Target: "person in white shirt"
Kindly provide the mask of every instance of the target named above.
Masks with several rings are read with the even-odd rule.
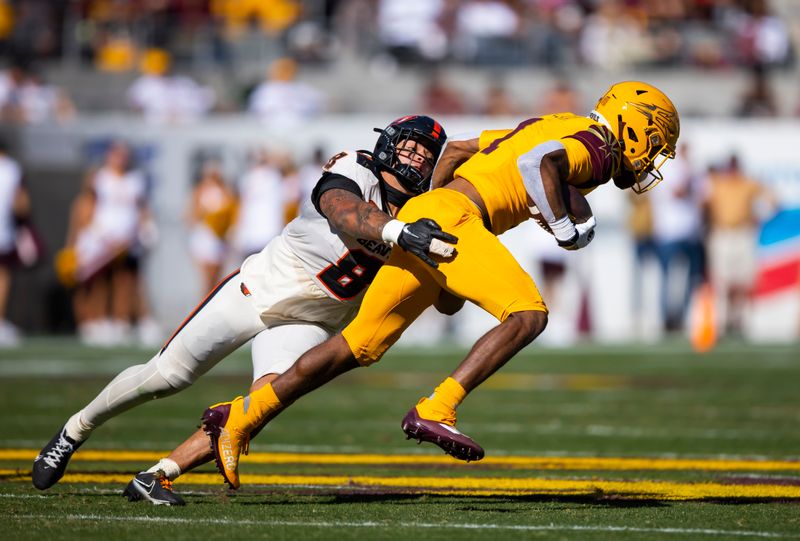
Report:
[[[233,226],[232,236],[237,262],[240,262],[250,255],[260,251],[273,238],[278,235],[285,224],[285,210],[293,196],[291,186],[284,182],[284,176],[268,150],[260,147],[256,152],[255,161],[246,171],[239,181],[239,207],[236,220]]]
[[[155,123],[184,123],[196,120],[206,115],[212,108],[216,99],[214,91],[210,88],[200,85],[189,77],[171,73],[171,60],[165,51],[149,51],[142,63],[142,75],[132,83],[127,92],[126,98],[131,107],[142,114],[147,121]]]
[[[292,122],[308,118],[325,112],[327,108],[327,100],[323,93],[311,86],[296,79],[297,66],[295,62],[288,58],[280,58],[270,65],[266,78],[253,91],[248,100],[248,111],[264,122]]]
[[[689,145],[683,144],[675,159],[664,166],[671,182],[664,184],[663,188],[650,192],[654,245],[661,269],[661,287],[660,298],[663,328],[668,332],[682,329],[692,292],[703,281],[703,242],[702,197],[698,177],[691,164]]]
[[[29,196],[22,183],[22,177],[21,170],[17,162],[6,153],[4,145],[0,142],[0,346],[8,346],[15,345],[18,341],[19,332],[13,324],[6,320],[6,310],[11,284],[11,268],[17,260],[16,235],[16,222],[19,218],[28,214],[30,205]]]
[[[143,251],[142,241],[145,231],[152,229],[152,220],[146,198],[147,180],[140,170],[130,168],[130,149],[126,144],[118,141],[109,145],[103,164],[89,178],[85,192],[79,197],[82,219],[78,219],[68,241],[69,248],[74,251],[76,262],[76,280],[79,285],[76,308],[81,337],[88,343],[114,343],[126,339],[132,320],[142,319],[139,290],[139,259]]]

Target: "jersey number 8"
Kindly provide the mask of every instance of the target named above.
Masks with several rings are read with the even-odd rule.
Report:
[[[353,298],[363,291],[372,281],[383,264],[382,260],[372,256],[360,249],[348,251],[337,263],[330,265],[319,273],[317,277],[335,297],[341,300],[348,300]]]

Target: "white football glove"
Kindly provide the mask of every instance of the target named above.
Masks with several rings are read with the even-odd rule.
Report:
[[[558,240],[559,246],[567,250],[577,250],[586,247],[593,239],[595,235],[596,220],[593,215],[586,221],[575,225],[575,235],[567,241]]]
[[[594,229],[597,224],[597,219],[596,221],[593,216],[581,224],[575,224],[575,230],[578,234],[574,241],[567,245],[562,244],[561,247],[567,250],[579,250],[582,248],[586,248],[594,238]]]
[[[595,234],[596,220],[594,216],[592,216],[586,221],[575,226],[579,234],[579,238],[576,244],[578,249],[586,247],[594,238]]]

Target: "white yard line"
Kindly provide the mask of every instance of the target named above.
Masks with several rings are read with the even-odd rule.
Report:
[[[31,514],[27,515],[16,515],[10,518],[20,520],[47,520],[51,519],[102,522],[131,522],[187,524],[282,526],[308,528],[386,528],[484,530],[531,531],[561,531],[654,533],[694,536],[700,535],[730,537],[748,537],[782,539],[797,539],[799,535],[759,531],[683,528],[659,528],[627,527],[600,525],[561,525],[555,524],[529,525],[477,524],[398,522],[324,522],[236,519],[214,519],[166,517],[127,517],[92,515],[58,515]]]

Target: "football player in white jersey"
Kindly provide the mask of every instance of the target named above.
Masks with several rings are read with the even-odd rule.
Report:
[[[344,151],[333,156],[323,168],[322,176],[298,217],[260,252],[247,258],[239,269],[224,279],[183,323],[150,362],[125,369],[86,406],[70,417],[34,460],[32,478],[35,488],[47,489],[61,478],[74,451],[104,422],[137,405],[179,392],[232,352],[252,338],[253,382],[251,390],[261,387],[289,368],[301,354],[328,339],[352,319],[367,287],[395,244],[435,267],[439,264],[431,257],[452,257],[456,238],[444,232],[434,221],[423,219],[407,224],[392,218],[410,197],[429,190],[434,167],[447,136],[439,123],[427,116],[408,116],[395,120],[380,132],[374,151]],[[168,456],[146,471],[136,475],[124,492],[132,500],[147,500],[155,504],[182,505],[183,500],[171,491],[171,481],[189,469],[212,459],[208,436],[199,430]]]

